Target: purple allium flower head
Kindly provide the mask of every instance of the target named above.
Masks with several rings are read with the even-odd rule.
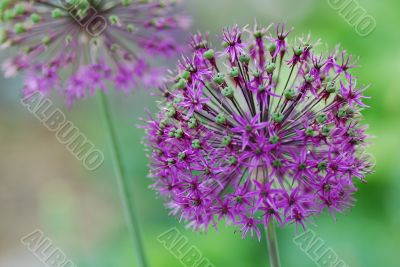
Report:
[[[115,0],[111,1],[91,0],[44,0],[26,1],[0,0],[0,19],[2,23],[2,28],[0,32],[0,43],[3,48],[16,48],[17,54],[4,62],[2,66],[5,76],[13,76],[21,71],[27,72],[24,90],[25,95],[39,90],[44,93],[48,93],[54,89],[65,95],[67,104],[72,104],[75,100],[83,98],[94,93],[96,89],[106,91],[106,83],[114,84],[117,90],[129,93],[139,82],[146,85],[161,81],[162,70],[152,67],[152,59],[156,56],[169,57],[182,49],[173,35],[175,30],[187,26],[189,22],[187,18],[172,13],[177,0],[159,1]]]
[[[164,98],[160,105],[160,111],[155,118],[150,116],[145,128],[147,133],[147,144],[150,154],[151,176],[154,180],[152,187],[166,200],[171,212],[197,229],[206,229],[224,219],[236,226],[244,233],[254,233],[260,238],[259,225],[267,227],[271,221],[284,225],[291,223],[304,228],[313,216],[327,209],[333,216],[354,204],[353,194],[356,190],[354,179],[365,182],[365,176],[373,170],[371,160],[364,151],[367,144],[366,127],[361,124],[361,110],[366,107],[361,101],[365,87],[356,86],[356,78],[348,72],[353,63],[344,51],[337,49],[332,53],[317,50],[316,43],[311,43],[311,37],[295,39],[291,45],[288,39],[289,32],[279,25],[274,36],[258,26],[252,32],[236,26],[223,32],[223,49],[215,51],[203,34],[195,34],[191,45],[195,52],[178,65],[177,75],[162,90]]]

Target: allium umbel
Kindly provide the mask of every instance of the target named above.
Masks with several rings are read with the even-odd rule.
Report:
[[[280,225],[292,223],[304,227],[311,218],[326,209],[333,215],[353,205],[353,194],[356,190],[354,178],[364,182],[365,175],[371,171],[372,164],[364,149],[366,145],[366,127],[361,124],[361,109],[365,108],[363,92],[365,88],[356,86],[356,80],[349,72],[354,66],[350,56],[337,48],[331,53],[326,51],[316,52],[319,45],[310,43],[310,37],[294,39],[294,44],[287,43],[289,32],[279,23],[273,36],[267,29],[256,27],[251,31],[234,27],[223,31],[223,50],[218,52],[211,49],[208,39],[200,34],[194,35],[191,45],[194,50],[193,56],[184,58],[179,64],[176,78],[162,89],[164,98],[157,117],[151,118],[146,126],[148,145],[150,149],[151,176],[154,180],[152,187],[165,199],[172,214],[187,222],[196,229],[207,229],[210,225],[215,226],[223,219],[240,227],[244,237],[250,231],[260,237],[259,225],[267,227],[273,220]]]
[[[67,104],[71,104],[76,100],[91,95],[98,89],[105,91],[107,82],[113,83],[116,89],[125,92],[130,92],[138,83],[153,84],[159,80],[160,69],[151,67],[152,59],[156,56],[168,56],[182,50],[173,38],[174,30],[186,26],[188,22],[186,17],[170,14],[177,1],[172,0],[160,1],[116,0],[112,1],[90,0],[36,0],[26,1],[0,0],[0,16],[2,27],[0,34],[0,42],[3,48],[12,47],[17,49],[18,54],[7,60],[2,67],[6,76],[12,76],[21,71],[27,71],[27,77],[25,82],[24,93],[29,94],[36,90],[47,94],[54,89],[65,95]]]

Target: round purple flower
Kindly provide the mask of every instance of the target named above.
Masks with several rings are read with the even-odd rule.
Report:
[[[2,66],[5,76],[13,76],[22,71],[27,72],[24,90],[25,95],[37,91],[48,93],[54,89],[65,95],[67,104],[71,105],[76,100],[94,94],[96,88],[105,91],[108,83],[114,84],[116,89],[125,92],[130,92],[138,83],[151,84],[160,81],[159,77],[163,75],[161,69],[151,67],[152,59],[156,56],[169,57],[182,49],[175,39],[173,30],[188,26],[187,18],[170,13],[177,2],[173,0],[161,1],[147,1],[125,0],[104,1],[98,0],[44,0],[26,1],[0,0],[0,18],[2,26],[0,33],[0,43],[3,48],[16,48],[17,54],[4,62]]]
[[[223,30],[223,49],[216,51],[211,48],[208,40],[200,34],[194,36],[191,45],[194,50],[193,56],[182,60],[178,66],[177,76],[162,89],[164,99],[161,103],[159,112],[155,118],[151,116],[145,127],[150,155],[151,176],[154,180],[152,188],[165,198],[170,212],[197,229],[207,229],[223,220],[239,226],[244,236],[248,233],[254,233],[260,238],[259,225],[267,227],[273,220],[282,226],[291,223],[304,227],[311,217],[327,209],[333,216],[354,204],[353,194],[356,190],[354,178],[364,183],[366,175],[373,169],[370,159],[364,151],[367,137],[360,112],[366,106],[363,102],[365,87],[356,86],[356,78],[348,72],[350,66],[354,67],[350,56],[337,48],[331,53],[320,49],[317,44],[312,44],[309,37],[295,39],[292,45],[287,39],[290,32],[281,24],[276,26],[276,34],[270,34],[268,30],[257,26],[252,31],[235,27]]]

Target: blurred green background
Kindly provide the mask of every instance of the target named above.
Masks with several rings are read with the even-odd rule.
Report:
[[[36,229],[40,229],[79,267],[135,266],[119,200],[108,148],[108,141],[97,98],[78,103],[71,111],[63,108],[62,100],[56,97],[54,101],[96,146],[106,152],[106,162],[96,172],[88,172],[42,124],[19,103],[20,78],[9,80],[0,79],[0,256],[0,267],[29,266],[45,266],[20,243],[20,238]],[[194,23],[191,31],[209,31],[212,38],[220,33],[222,27],[237,23],[241,25],[260,23],[266,25],[272,22],[285,22],[296,28],[291,37],[311,33],[315,39],[320,38],[331,47],[340,42],[350,53],[360,57],[358,69],[354,72],[364,84],[372,84],[367,93],[372,98],[366,102],[372,107],[365,111],[366,122],[370,125],[369,133],[374,136],[370,150],[376,159],[376,172],[368,177],[368,184],[359,184],[356,207],[338,216],[336,223],[329,214],[324,214],[315,220],[317,227],[310,227],[351,267],[400,266],[400,86],[400,2],[396,0],[357,0],[377,21],[376,31],[366,37],[362,37],[324,0],[186,0],[185,6]],[[110,99],[124,151],[125,163],[132,178],[131,182],[150,266],[158,267],[178,267],[183,265],[156,240],[158,235],[175,226],[216,266],[268,266],[266,244],[250,238],[243,240],[233,227],[220,226],[218,231],[212,230],[207,234],[200,234],[188,230],[174,218],[169,216],[162,203],[148,187],[151,182],[147,177],[147,162],[142,145],[143,131],[135,126],[140,124],[138,117],[144,116],[144,107],[155,108],[155,102],[146,92],[136,92],[128,97],[114,93]],[[283,266],[309,267],[316,266],[292,241],[296,233],[293,226],[278,230],[280,251]]]

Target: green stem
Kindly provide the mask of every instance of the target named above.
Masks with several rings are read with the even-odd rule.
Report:
[[[267,241],[269,257],[270,265],[270,267],[280,267],[279,249],[278,248],[277,238],[273,221],[271,220],[266,230]]]
[[[114,167],[118,185],[119,191],[120,196],[129,230],[133,244],[135,254],[137,261],[139,267],[148,267],[146,260],[139,229],[137,219],[135,213],[133,202],[133,198],[130,191],[128,187],[128,179],[123,165],[121,152],[117,142],[116,133],[112,120],[108,103],[106,95],[102,92],[100,92],[101,107],[102,107],[105,119],[109,133]]]

